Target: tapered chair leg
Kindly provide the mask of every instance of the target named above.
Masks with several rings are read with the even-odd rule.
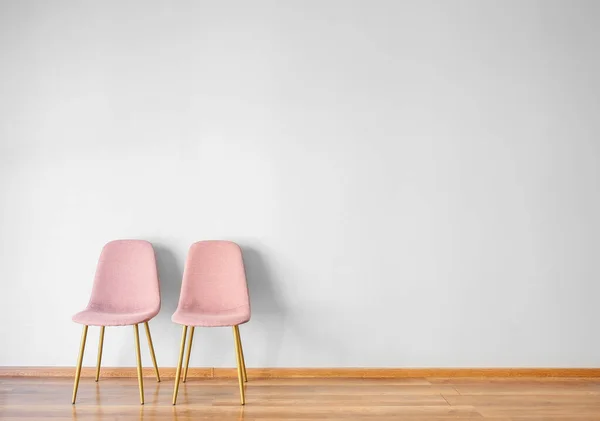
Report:
[[[187,326],[183,326],[179,357],[176,372],[172,404],[175,405],[176,403],[180,380],[185,346],[187,330]]]
[[[98,348],[97,364],[95,381],[98,382],[99,380],[101,364],[103,347],[103,343],[105,330],[105,326],[101,326],[100,330],[100,334]]]
[[[81,340],[79,353],[77,362],[72,399],[72,404],[75,404],[76,400],[82,365],[83,358],[87,336],[88,326],[84,324]]]
[[[233,328],[237,331],[238,339],[237,344],[236,344],[239,348],[239,353],[240,351],[242,365],[244,382],[247,382],[247,375],[245,361],[242,344],[241,337],[239,330],[239,325],[237,325]]]
[[[151,356],[155,370],[156,378],[157,378],[157,382],[160,382],[160,377],[156,359],[155,353],[151,336],[149,327],[148,322],[145,322],[144,324],[147,338]]]
[[[187,354],[185,362],[185,365],[183,373],[183,380],[181,380],[185,383],[187,379],[189,364],[192,346],[192,343],[195,329],[194,325],[190,327],[190,332],[187,349]]]
[[[244,382],[244,377],[243,373],[241,352],[239,332],[236,325],[233,329],[235,344],[236,355],[237,363],[237,368],[239,384],[240,391],[241,405],[245,405]]]
[[[134,326],[135,345],[136,349],[137,367],[137,371],[139,387],[140,398],[140,402],[143,406],[144,402],[144,398],[143,379],[142,371],[141,356],[140,350],[139,333],[138,324],[136,324]]]

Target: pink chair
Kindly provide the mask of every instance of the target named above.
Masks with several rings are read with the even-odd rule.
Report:
[[[144,324],[158,383],[160,378],[148,323],[160,310],[160,293],[156,262],[153,247],[149,242],[140,240],[118,240],[110,242],[104,246],[99,259],[90,300],[86,309],[74,315],[73,321],[84,325],[76,371],[72,401],[73,405],[76,400],[87,334],[88,326],[100,326],[100,334],[96,372],[96,382],[99,378],[105,326],[114,326],[133,325],[134,331],[137,362],[137,371],[141,404],[144,404],[144,395],[138,324]]]
[[[183,276],[182,285],[178,307],[172,318],[173,322],[183,325],[181,345],[176,375],[173,398],[173,406],[176,403],[182,367],[187,330],[190,326],[190,332],[183,378],[184,383],[187,377],[194,330],[196,326],[212,327],[233,326],[241,402],[245,405],[244,384],[247,380],[247,375],[238,325],[250,320],[250,305],[241,249],[237,244],[229,241],[201,241],[192,245],[189,250]]]

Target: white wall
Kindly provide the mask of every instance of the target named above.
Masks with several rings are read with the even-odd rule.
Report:
[[[600,366],[600,268],[598,261],[600,230],[600,2],[588,1],[211,1],[0,1],[0,365],[74,365],[81,331],[69,318],[86,305],[101,245],[115,238],[145,238],[155,243],[162,279],[163,311],[152,323],[159,365],[175,367],[181,329],[169,321],[177,300],[187,246],[200,239],[233,239],[244,247],[254,315],[242,331],[249,366]],[[231,366],[235,363],[230,329],[197,330],[193,366]],[[134,366],[132,328],[107,329],[104,359],[105,366]],[[90,330],[85,364],[95,364],[97,329]]]

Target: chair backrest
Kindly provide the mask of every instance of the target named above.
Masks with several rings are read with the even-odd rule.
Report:
[[[250,306],[246,279],[241,250],[236,243],[228,241],[200,241],[192,245],[189,250],[184,271],[179,304],[180,309],[194,307],[205,311],[216,312],[229,310],[237,308]]]
[[[117,311],[127,311],[160,309],[160,289],[155,254],[151,243],[141,240],[115,240],[105,245],[100,256],[95,276],[90,302],[88,307],[109,309]]]

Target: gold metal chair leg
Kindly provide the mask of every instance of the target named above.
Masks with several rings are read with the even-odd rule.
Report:
[[[179,386],[180,379],[181,375],[181,371],[184,353],[186,338],[187,330],[187,326],[183,326],[181,342],[180,351],[176,373],[174,388],[172,404],[175,405],[176,403]]]
[[[96,375],[95,381],[98,382],[99,380],[101,364],[102,355],[103,347],[103,343],[105,330],[105,326],[101,326],[100,331],[98,350],[97,362]]]
[[[145,322],[144,324],[147,338],[151,356],[154,367],[157,380],[157,382],[160,382],[160,377],[154,350],[153,344],[149,327],[148,322]]]
[[[237,341],[237,346],[239,347],[239,351],[241,356],[242,367],[243,371],[243,376],[244,382],[247,382],[247,375],[245,361],[242,344],[240,332],[239,334],[239,325],[235,325],[234,328],[237,332],[239,341]]]
[[[79,354],[76,369],[72,399],[72,404],[75,404],[76,400],[82,365],[83,358],[87,336],[88,326],[84,324],[81,340]]]
[[[185,383],[187,379],[189,364],[192,346],[192,344],[195,328],[196,327],[192,326],[190,328],[190,333],[188,341],[187,351],[187,355],[184,369],[183,374],[183,383]]]
[[[143,380],[142,369],[140,349],[139,332],[138,328],[138,324],[136,324],[133,326],[134,328],[135,344],[136,348],[137,368],[138,382],[139,384],[140,402],[143,406],[144,403],[144,397]]]
[[[240,341],[239,332],[236,325],[233,329],[235,344],[236,355],[237,363],[237,368],[239,384],[240,391],[241,405],[245,405],[244,382],[242,364],[242,360],[240,350],[241,349],[239,345]]]

